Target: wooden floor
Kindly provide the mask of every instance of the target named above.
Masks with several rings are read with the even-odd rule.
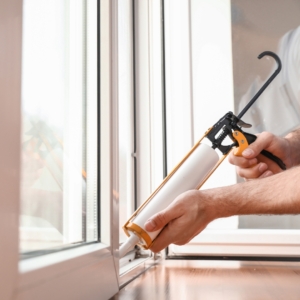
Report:
[[[300,263],[288,262],[254,262],[222,261],[173,261],[168,260],[150,269],[145,273],[127,285],[116,295],[112,299],[132,300],[155,299],[162,300],[166,299],[170,300],[179,299],[211,299],[215,300],[222,299],[238,300],[255,299],[281,299],[287,300],[300,299]]]

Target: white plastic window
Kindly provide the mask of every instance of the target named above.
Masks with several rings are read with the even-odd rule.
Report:
[[[282,56],[287,68],[259,100],[259,104],[253,108],[254,114],[245,115],[245,121],[254,122],[256,133],[261,125],[269,126],[267,130],[272,131],[270,119],[274,119],[273,126],[278,131],[285,123],[287,131],[293,128],[291,122],[298,112],[298,107],[295,103],[299,85],[290,87],[297,77],[295,71],[298,50],[288,48],[278,41],[284,34],[299,23],[299,15],[294,2],[277,3],[275,13],[294,11],[290,14],[286,13],[286,22],[272,23],[273,16],[266,22],[266,18],[258,17],[263,15],[262,10],[267,14],[269,7],[267,1],[263,1],[259,4],[247,1],[208,1],[203,0],[177,1],[165,1],[165,28],[167,127],[168,171],[170,171],[207,129],[215,123],[228,111],[238,113],[260,87],[272,68],[270,60],[257,60],[257,55],[266,50],[278,52],[278,46],[287,51]],[[171,246],[169,255],[248,255],[279,256],[298,255],[300,242],[297,218],[293,216],[269,217],[245,216],[241,217],[236,216],[217,220],[208,225],[204,231],[185,246]],[[235,168],[225,160],[202,188],[209,188],[237,183]],[[282,38],[297,46],[297,28]],[[284,110],[274,103],[279,96],[282,101],[288,100]],[[278,122],[276,116],[282,113],[282,122]],[[283,117],[291,110],[291,118]],[[260,80],[257,74],[261,74],[264,79]],[[265,103],[269,96],[269,104]],[[295,63],[291,64],[293,58]]]
[[[114,11],[115,1],[96,0],[80,1],[33,1],[15,2],[1,1],[1,14],[0,35],[4,45],[0,52],[1,76],[1,98],[3,102],[1,136],[6,142],[1,149],[1,187],[0,191],[1,219],[0,234],[3,241],[0,248],[1,266],[1,299],[83,299],[87,298],[108,299],[118,291],[117,261],[112,222],[113,218],[112,169],[112,110],[114,99],[111,87],[118,88],[113,69],[116,29],[112,24],[117,21]],[[98,206],[98,190],[101,195],[101,212]],[[98,235],[98,223],[101,223],[101,236]],[[101,177],[98,177],[99,165],[101,159]],[[19,245],[24,259],[20,260]],[[18,235],[19,224],[21,231]]]
[[[162,13],[161,0],[149,1],[128,1],[119,2],[119,40],[119,78],[119,85],[118,102],[119,106],[118,125],[118,137],[119,147],[118,164],[119,168],[118,172],[119,188],[118,194],[119,200],[119,219],[120,233],[119,240],[121,244],[127,238],[121,228],[132,214],[136,208],[144,202],[163,179],[162,118],[162,73],[161,69],[162,63],[162,26],[161,19]],[[145,261],[151,255],[150,251],[133,251],[120,260],[120,273],[123,274],[134,265]],[[136,258],[138,259],[131,263]]]
[[[20,238],[20,252],[25,253],[98,240],[97,221],[97,81],[97,46],[96,9],[91,13],[90,6],[96,7],[96,1],[87,2],[83,0],[69,1],[47,1],[23,0],[23,44],[22,67],[22,146]]]

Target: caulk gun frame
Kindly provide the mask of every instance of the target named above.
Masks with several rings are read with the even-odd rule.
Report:
[[[163,187],[186,160],[197,148],[205,137],[212,142],[212,149],[218,149],[223,155],[212,169],[197,187],[198,190],[214,172],[227,156],[233,148],[237,148],[234,155],[241,155],[242,151],[251,143],[255,141],[256,136],[243,131],[241,127],[250,127],[252,126],[242,121],[241,118],[247,111],[281,70],[281,62],[278,56],[274,53],[269,51],[265,51],[258,56],[259,59],[267,55],[273,57],[276,61],[278,66],[276,70],[262,87],[244,108],[238,116],[236,116],[231,112],[226,113],[220,120],[207,130],[203,136],[187,154],[183,159],[168,175],[154,192],[150,196],[132,215],[124,225],[123,228],[127,236],[131,236],[129,232],[135,233],[144,243],[139,243],[139,245],[146,249],[150,248],[153,241],[151,239],[146,231],[133,223],[133,219],[138,215]],[[261,153],[276,162],[282,169],[286,169],[285,164],[277,157],[264,150]],[[234,142],[229,145],[221,145],[227,136]]]
[[[265,56],[270,56],[274,58],[277,64],[277,68],[274,72],[265,83],[261,88],[254,96],[239,114],[237,117],[239,119],[243,118],[242,117],[253,104],[263,92],[267,87],[279,73],[281,70],[282,66],[280,58],[274,53],[270,51],[264,51],[257,57],[260,59]]]
[[[241,127],[251,127],[251,125],[246,123],[241,120],[241,118],[253,104],[258,98],[266,88],[280,72],[282,67],[280,59],[276,54],[270,51],[266,51],[261,53],[258,57],[260,59],[265,56],[270,56],[274,58],[277,63],[277,68],[274,72],[260,89],[243,109],[237,117],[231,112],[226,113],[211,129],[209,133],[208,132],[207,137],[212,143],[212,148],[217,149],[221,151],[223,155],[229,154],[229,151],[235,147],[241,148],[240,150],[235,152],[235,155],[241,155],[242,151],[241,150],[246,148],[250,144],[256,140],[256,136],[248,133],[244,132]],[[265,150],[260,153],[277,163],[282,170],[286,170],[286,167],[282,160],[275,156],[271,153]],[[222,143],[227,136],[234,142],[230,145],[223,145]],[[237,136],[240,138],[236,140],[235,136]],[[233,132],[237,133],[234,137]],[[243,142],[243,145],[240,143]]]

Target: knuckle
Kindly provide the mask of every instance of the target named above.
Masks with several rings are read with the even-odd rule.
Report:
[[[234,164],[234,159],[232,154],[230,154],[228,158],[229,163]]]
[[[248,159],[243,157],[235,156],[237,157],[233,156],[235,157],[228,157],[228,161],[233,165],[234,165],[238,168],[249,168],[251,166],[252,160],[253,159]]]
[[[250,178],[253,176],[249,176],[250,174],[241,169],[238,173],[239,176],[243,178]]]
[[[245,168],[249,168],[249,161],[248,159],[244,159],[244,158],[240,160],[238,164],[235,165],[241,169]]]
[[[182,239],[174,243],[176,245],[181,246],[186,244],[191,240],[189,239]]]
[[[167,223],[166,221],[166,217],[164,213],[162,211],[160,214],[159,212],[156,216],[156,221],[158,225],[166,224]]]
[[[250,169],[240,169],[240,171],[238,173],[239,176],[246,179],[253,179],[258,178],[261,174],[257,168],[254,168]]]
[[[243,169],[242,169],[238,167],[236,168],[236,172],[240,177],[244,177],[244,173]]]
[[[269,140],[273,139],[274,135],[272,133],[265,131],[261,133],[260,136],[261,138],[269,141]]]
[[[244,159],[240,157],[235,157],[233,154],[231,158],[230,156],[228,159],[229,163],[238,167],[243,166],[243,162],[245,161]]]

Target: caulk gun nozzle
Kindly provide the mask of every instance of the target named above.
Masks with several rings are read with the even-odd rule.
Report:
[[[119,258],[121,258],[128,252],[132,249],[133,249],[136,244],[138,243],[139,239],[135,234],[132,234],[121,246],[119,250]]]

